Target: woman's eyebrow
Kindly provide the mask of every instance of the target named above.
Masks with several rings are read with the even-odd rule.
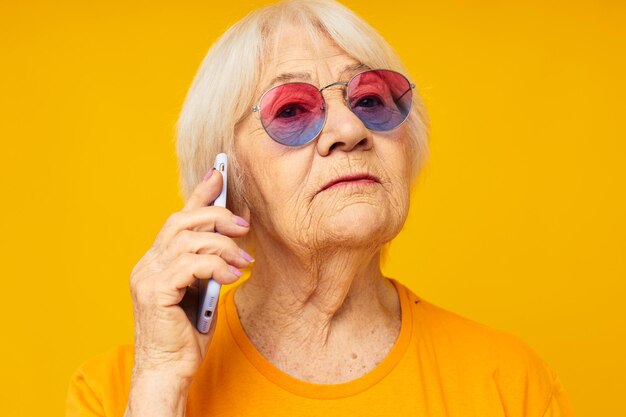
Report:
[[[287,72],[279,75],[272,79],[268,85],[267,89],[273,86],[277,83],[290,82],[288,81],[296,80],[311,81],[311,75],[307,72]]]
[[[311,74],[307,72],[286,72],[280,74],[272,79],[262,91],[266,91],[276,84],[280,83],[284,83],[296,80],[301,81],[305,81],[310,82],[312,79]],[[360,62],[356,62],[345,66],[340,72],[340,78],[342,78],[345,73],[353,73],[359,71],[367,70],[371,69],[369,66]]]
[[[357,63],[350,64],[343,68],[341,72],[340,73],[340,78],[346,73],[354,74],[354,73],[372,69],[371,67],[361,62],[357,62]]]

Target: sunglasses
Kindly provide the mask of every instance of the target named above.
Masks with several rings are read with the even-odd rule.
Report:
[[[395,71],[384,69],[365,70],[355,75],[348,82],[335,82],[320,89],[311,84],[302,82],[290,82],[273,87],[263,93],[258,104],[251,109],[260,115],[260,120],[264,129],[271,138],[280,144],[293,147],[304,145],[310,142],[318,136],[324,127],[327,118],[326,103],[322,94],[324,89],[337,85],[345,85],[344,102],[368,129],[375,131],[388,131],[394,129],[406,120],[410,112],[412,104],[412,90],[416,86],[403,75]]]

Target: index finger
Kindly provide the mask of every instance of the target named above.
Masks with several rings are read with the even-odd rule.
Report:
[[[214,168],[212,168],[202,181],[198,184],[187,201],[184,207],[181,211],[190,211],[202,207],[207,206],[214,202],[221,192],[223,180],[221,173]]]

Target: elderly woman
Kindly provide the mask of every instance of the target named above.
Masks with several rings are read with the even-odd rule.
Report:
[[[292,1],[260,8],[231,27],[209,51],[191,87],[178,124],[178,151],[185,207],[167,220],[152,246],[131,272],[131,287],[135,321],[135,345],[122,347],[85,363],[72,379],[68,400],[68,416],[411,416],[571,416],[569,402],[555,373],[532,349],[515,337],[461,317],[421,299],[399,281],[381,275],[380,254],[402,228],[409,209],[410,189],[427,154],[427,124],[423,106],[399,59],[377,32],[339,3],[320,0]],[[250,279],[228,288],[222,295],[208,335],[197,331],[194,322],[195,282],[211,278],[222,284],[234,284],[254,260]],[[230,157],[227,208],[211,206],[222,188],[223,175],[210,168],[216,153],[223,151]]]

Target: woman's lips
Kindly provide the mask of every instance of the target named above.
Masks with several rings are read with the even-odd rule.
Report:
[[[363,184],[374,183],[379,182],[377,178],[373,176],[366,174],[357,174],[355,175],[345,176],[334,179],[328,182],[320,191],[320,192],[332,187],[337,187],[345,185],[356,184]]]

